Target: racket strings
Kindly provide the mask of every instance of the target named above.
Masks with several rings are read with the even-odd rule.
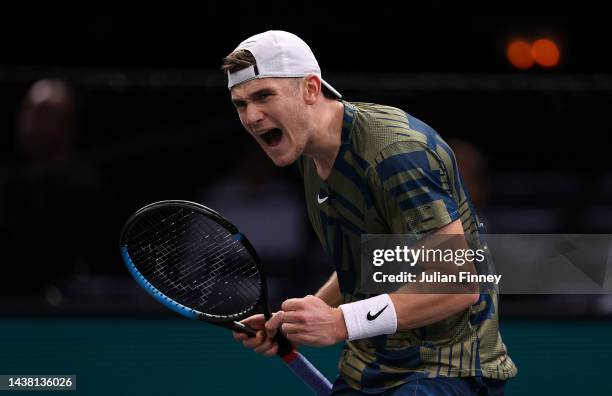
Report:
[[[199,306],[199,310],[206,311],[210,311],[226,302],[225,300],[219,298],[224,296],[231,301],[233,295],[227,291],[221,292],[220,290],[212,301],[219,301],[210,307],[205,305],[209,301],[209,297],[213,292],[213,288],[223,282],[223,279],[218,279],[221,274],[215,268],[215,264],[213,264],[212,269],[208,274],[205,273],[203,279],[209,278],[202,283],[197,285],[198,280],[196,279],[191,283],[185,283],[186,278],[192,275],[198,270],[197,266],[182,265],[183,268],[178,268],[178,273],[181,275],[176,279],[176,271],[169,272],[157,262],[155,265],[158,274],[163,276],[163,280],[165,284],[171,287],[176,299],[184,300],[185,305],[194,306]],[[240,287],[232,290],[234,294],[238,294],[243,300],[245,304],[251,306],[253,301],[257,299],[259,290],[251,285],[256,282],[245,283],[252,293],[245,293],[245,289],[240,286],[244,286],[244,282],[239,282],[243,285],[237,285],[235,280],[232,280],[233,287]],[[229,276],[245,272],[241,269],[234,266],[232,271],[227,274]],[[252,271],[250,278],[257,278],[257,271]],[[195,257],[196,264],[201,259],[207,260],[206,257]],[[244,274],[237,279],[245,278]],[[164,275],[168,273],[169,277]]]
[[[259,276],[259,272],[250,254],[241,243],[237,241],[232,234],[226,232],[222,227],[215,223],[207,222],[197,222],[198,231],[204,234],[213,235],[219,235],[224,230],[227,234],[226,236],[229,240],[226,249],[218,249],[218,261],[213,261],[213,267],[211,274],[222,277],[221,282],[217,282],[216,285],[227,288],[229,285],[247,301],[258,301],[261,288]],[[205,281],[205,287],[211,288],[215,283],[215,279],[210,278]],[[219,301],[216,305],[211,308],[221,305],[224,301]],[[233,251],[231,255],[227,254],[229,250]],[[220,295],[224,294],[223,290],[218,292]],[[211,226],[216,229],[211,231]]]
[[[127,237],[129,250],[139,270],[159,290],[182,304],[206,313],[219,316],[234,316],[251,309],[260,298],[261,282],[257,268],[249,253],[242,244],[234,239],[233,235],[215,222],[202,215],[183,209],[169,212],[165,210],[153,211],[134,224]]]
[[[133,242],[142,241],[150,243],[158,242],[162,240],[170,238],[162,233],[167,231],[169,223],[179,222],[180,223],[190,216],[190,212],[182,208],[172,210],[161,208],[155,212],[151,212],[144,216],[140,216],[137,223],[134,223],[131,228],[128,236],[129,240]],[[157,235],[157,238],[152,238],[150,234]]]
[[[184,246],[174,251],[181,253],[196,262],[207,260],[211,263],[212,267],[209,278],[204,281],[201,298],[202,305],[212,291],[211,287],[219,282],[219,274],[235,279],[232,283],[233,287],[240,287],[234,291],[239,294],[247,301],[253,301],[253,298],[257,299],[259,294],[258,273],[253,264],[248,262],[239,267],[234,264],[242,257],[249,257],[247,251],[243,255],[237,254],[230,256],[233,260],[224,263],[231,271],[225,274],[219,264],[221,259],[227,256],[227,250],[233,248],[244,249],[243,245],[235,241],[232,235],[228,233],[221,237],[220,231],[225,230],[216,224],[216,229],[199,230],[199,235],[205,235],[205,239],[212,235],[218,244],[211,243],[208,247],[217,249],[213,257],[207,257],[207,248],[199,254],[193,251],[192,246]],[[173,280],[166,280],[173,286],[184,291],[176,295],[183,298],[191,291],[192,287],[179,287],[175,282],[188,277],[193,272],[199,268],[195,266],[188,270],[182,270],[182,276]],[[163,257],[161,261],[174,260],[181,262],[184,257]],[[192,221],[185,226],[195,227],[202,226],[201,222]],[[164,268],[159,266],[157,262],[150,264],[156,266],[163,277],[165,273]],[[176,237],[171,237],[167,242],[174,243],[176,238],[182,234],[178,232]],[[208,309],[212,310],[226,301],[220,301]],[[148,270],[147,266],[142,266],[143,270]],[[244,272],[251,269],[250,274]],[[141,257],[145,262],[147,257]],[[197,244],[198,248],[203,244]],[[243,278],[248,282],[242,282]],[[225,295],[219,291],[219,295]],[[229,295],[229,300],[233,297]]]

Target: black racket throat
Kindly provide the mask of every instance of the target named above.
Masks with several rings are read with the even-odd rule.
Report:
[[[219,326],[229,329],[233,331],[240,332],[246,334],[251,337],[255,337],[258,330],[255,329],[247,325],[237,321],[231,322],[222,322],[212,323]],[[292,352],[295,348],[291,342],[287,339],[282,334],[279,330],[274,338],[278,345],[277,355],[281,357],[287,356],[288,354]],[[267,315],[263,315],[266,317],[266,320],[270,319],[271,315]]]
[[[279,330],[274,338],[278,345],[277,355],[282,357],[286,356],[291,353],[295,349],[292,343],[285,337],[281,334]],[[234,322],[230,323],[216,323],[219,325],[237,332],[241,332],[250,336],[251,337],[255,337],[257,332],[258,331],[242,323],[238,322]]]

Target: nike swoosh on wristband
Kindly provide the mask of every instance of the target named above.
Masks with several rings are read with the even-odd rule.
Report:
[[[374,315],[372,315],[369,311],[367,315],[367,320],[372,321],[376,319],[388,306],[388,304],[387,304],[379,311]]]
[[[323,198],[320,197],[320,194],[317,195],[317,200],[319,204],[321,204],[325,202],[329,197],[330,196],[327,196]]]

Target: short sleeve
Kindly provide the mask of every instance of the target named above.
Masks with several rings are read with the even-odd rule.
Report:
[[[452,194],[446,167],[436,152],[419,142],[404,141],[395,143],[384,148],[377,157],[375,163],[369,170],[368,176],[371,189],[376,202],[377,209],[386,221],[392,233],[412,234],[421,237],[442,227],[459,218],[458,205]]]

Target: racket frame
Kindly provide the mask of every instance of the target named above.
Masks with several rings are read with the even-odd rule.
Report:
[[[235,331],[245,333],[251,336],[256,336],[256,330],[238,321],[258,312],[263,313],[266,320],[272,318],[268,303],[268,294],[266,282],[266,275],[257,252],[247,238],[230,222],[219,213],[203,205],[189,201],[179,200],[165,200],[151,203],[141,208],[129,217],[121,231],[119,244],[122,257],[130,273],[140,285],[157,300],[170,309],[191,319],[196,319]],[[177,302],[160,291],[141,274],[129,255],[128,246],[125,241],[126,235],[136,220],[149,211],[165,208],[183,208],[195,211],[210,218],[227,231],[246,248],[253,260],[259,274],[260,284],[260,294],[258,299],[252,307],[235,315],[224,317],[208,314],[185,306]],[[293,349],[289,341],[279,334],[277,340],[279,347],[279,355],[283,356]]]

